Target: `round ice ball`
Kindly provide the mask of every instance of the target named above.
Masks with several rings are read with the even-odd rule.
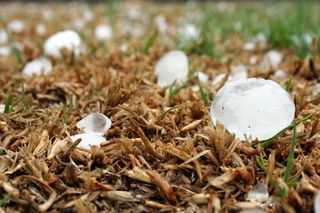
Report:
[[[110,128],[112,124],[111,120],[108,117],[101,113],[91,113],[78,122],[76,125],[79,129],[83,129],[84,132],[89,134],[98,135],[104,135]]]
[[[80,36],[74,31],[70,30],[66,30],[64,31],[58,32],[47,39],[44,44],[44,51],[46,55],[56,57],[61,57],[61,51],[62,49],[66,49],[76,55],[80,54],[82,50],[82,44]]]
[[[234,134],[243,141],[246,137],[249,138],[263,140],[271,138],[283,129],[291,124],[294,118],[295,110],[295,105],[287,92],[280,85],[273,81],[269,80],[252,78],[231,81],[221,88],[217,93],[211,107],[211,117],[214,124],[218,121],[223,124],[228,131]]]
[[[179,81],[183,81],[187,79],[188,73],[188,59],[184,52],[176,50],[174,50],[167,53],[157,62],[155,70],[157,77],[158,75],[158,80],[157,82],[160,87],[166,87],[171,85],[175,80]]]

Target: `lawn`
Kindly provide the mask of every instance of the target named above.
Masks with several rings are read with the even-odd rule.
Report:
[[[313,212],[320,213],[320,18],[320,4],[316,1],[299,1],[226,2],[178,2],[172,3],[128,1],[101,3],[0,3],[0,212]],[[255,95],[257,102],[279,93],[289,100],[292,108],[270,102],[259,107],[271,115],[253,118],[257,124],[268,125],[264,128],[250,127],[252,135],[239,135],[234,129],[243,127],[242,123],[249,115],[228,124],[222,120],[235,113],[246,111],[242,104],[248,104],[245,97],[226,95],[224,107],[234,103],[221,120],[215,121],[218,97],[223,96],[226,87],[236,81],[247,82],[248,78],[261,78],[270,80],[280,87],[268,96],[263,93]],[[256,131],[265,134],[279,123],[288,123],[266,138],[254,137]],[[291,111],[293,118],[288,118]]]

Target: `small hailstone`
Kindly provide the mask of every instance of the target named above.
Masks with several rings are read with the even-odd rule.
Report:
[[[188,59],[184,52],[178,50],[174,50],[167,53],[157,62],[155,70],[156,74],[158,78],[157,82],[160,87],[166,87],[171,85],[175,80],[179,81],[183,81],[187,79],[188,73]]]
[[[269,198],[269,194],[267,185],[262,183],[258,183],[249,191],[247,199],[252,202],[261,202],[265,201]]]
[[[36,34],[41,36],[45,34],[46,32],[46,27],[42,24],[37,24],[35,29],[36,33]]]
[[[8,40],[8,35],[6,31],[4,30],[0,30],[0,44],[3,44],[7,42]]]
[[[7,26],[9,31],[15,33],[22,33],[24,31],[25,27],[25,23],[23,21],[16,19],[11,21],[7,24],[9,25]]]
[[[105,40],[107,41],[112,39],[113,37],[113,32],[112,28],[109,25],[103,24],[96,26],[95,31],[95,37],[99,40]]]
[[[119,50],[122,52],[127,52],[128,50],[128,44],[127,43],[123,43],[119,46]]]
[[[234,25],[234,29],[237,31],[241,31],[243,27],[243,23],[241,21],[237,21]]]
[[[84,20],[87,21],[92,21],[94,17],[94,15],[90,8],[88,7],[87,6],[84,10],[83,15]]]
[[[75,32],[71,30],[66,30],[57,33],[51,36],[45,41],[44,46],[44,51],[46,55],[56,57],[61,57],[61,49],[65,48],[66,49],[72,52],[76,55],[80,54],[82,50],[82,45],[80,36]]]
[[[251,65],[255,65],[257,63],[258,59],[258,57],[256,56],[252,56],[249,58],[249,62]]]
[[[86,133],[80,133],[82,134],[78,134],[71,136],[70,137],[73,142],[74,142],[80,138],[81,140],[81,141],[78,145],[78,147],[88,150],[90,149],[90,145],[100,146],[101,143],[106,141],[107,140],[103,137],[99,135],[90,134]]]
[[[265,61],[270,64],[271,68],[276,69],[277,69],[281,62],[283,58],[282,54],[279,52],[275,50],[272,50],[268,52],[267,53],[265,56]]]
[[[200,32],[196,26],[192,24],[189,24],[191,23],[185,25],[181,28],[180,28],[178,32],[180,36],[181,36],[186,39],[195,39],[199,37],[200,33]]]
[[[216,85],[222,81],[226,75],[225,73],[221,73],[217,75],[213,80],[212,84],[215,85]]]
[[[278,78],[282,79],[286,77],[287,76],[285,72],[283,70],[280,69],[276,70],[276,72],[274,74],[275,77]]]
[[[260,34],[256,35],[254,39],[252,39],[256,42],[260,42],[262,43],[266,42],[266,37],[264,33],[258,33]]]
[[[263,140],[268,139],[275,135],[283,129],[290,125],[294,118],[295,110],[295,105],[287,92],[279,85],[275,82],[270,80],[252,78],[230,81],[218,91],[211,106],[211,117],[214,124],[218,121],[223,124],[228,131],[235,134],[239,138],[244,141],[245,135],[249,138]]]
[[[5,105],[1,104],[0,105],[0,113],[4,113],[5,109]]]
[[[46,74],[50,73],[52,70],[52,66],[51,61],[46,58],[42,57],[33,60],[27,63],[24,67],[22,71],[22,75],[26,77],[30,77],[34,75],[40,75],[41,73]]]
[[[315,96],[320,96],[320,83],[317,83],[312,92],[312,96],[317,97]]]
[[[315,199],[314,206],[314,212],[316,213],[320,213],[320,192],[318,192]]]
[[[11,50],[10,49],[9,47],[5,46],[0,46],[0,57],[4,57],[9,55]]]
[[[48,9],[44,10],[42,13],[42,17],[46,20],[52,20],[54,17],[54,12]]]
[[[256,46],[255,42],[247,42],[249,43],[245,43],[243,46],[243,50],[250,51],[254,50],[256,47]]]
[[[87,22],[83,19],[78,19],[78,18],[74,20],[73,20],[71,24],[72,28],[79,30],[81,30],[85,27],[86,23]]]
[[[200,82],[203,83],[207,83],[209,79],[209,76],[205,73],[201,71],[196,72],[198,73],[198,77]]]
[[[108,117],[101,113],[92,113],[90,114],[78,122],[76,125],[79,129],[83,129],[84,132],[88,134],[99,135],[101,136],[104,135],[111,126],[111,121]]]
[[[160,15],[156,16],[155,20],[154,20],[157,27],[160,32],[165,33],[167,32],[169,27],[168,26],[167,21],[166,23],[166,19],[163,15]]]
[[[236,66],[232,66],[231,69],[231,73],[228,79],[228,81],[243,79],[246,79],[248,76],[248,72],[246,67],[242,65],[238,65]]]

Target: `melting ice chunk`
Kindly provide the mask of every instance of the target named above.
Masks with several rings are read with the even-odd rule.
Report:
[[[260,202],[265,201],[269,198],[269,194],[267,185],[262,183],[258,183],[249,191],[247,199],[252,202]]]
[[[104,40],[108,41],[108,40],[112,39],[113,35],[113,31],[111,27],[109,25],[103,24],[99,24],[101,25],[96,26],[95,31],[95,37],[99,40]]]
[[[77,33],[71,30],[66,30],[57,33],[49,37],[45,42],[44,47],[44,51],[46,55],[56,57],[61,57],[61,51],[62,49],[66,49],[72,52],[76,55],[80,54],[82,50],[82,45],[80,37]]]
[[[46,58],[42,57],[33,60],[27,63],[24,67],[22,71],[22,75],[25,77],[30,77],[33,75],[40,75],[41,73],[46,74],[50,73],[52,70],[52,66],[51,61]]]
[[[295,110],[295,105],[287,92],[279,85],[273,81],[253,78],[230,81],[218,91],[211,106],[211,117],[214,124],[218,121],[224,125],[228,130],[242,140],[244,140],[246,135],[249,138],[263,140],[270,138],[286,127],[290,125],[294,118]]]
[[[108,117],[101,113],[91,113],[91,114],[87,116],[78,122],[76,125],[79,129],[82,129],[85,133],[94,135],[98,135],[100,136],[104,135],[111,126],[111,121]]]
[[[99,135],[90,134],[86,133],[80,133],[82,134],[78,134],[71,136],[70,137],[73,142],[74,142],[80,138],[81,140],[81,141],[78,145],[78,147],[88,150],[91,148],[89,147],[93,145],[97,146],[101,146],[99,145],[106,140],[105,138]]]
[[[175,80],[180,81],[185,81],[188,75],[188,59],[186,55],[182,51],[174,50],[167,53],[157,62],[155,70],[156,74],[158,78],[157,82],[160,87],[166,87],[171,85]]]

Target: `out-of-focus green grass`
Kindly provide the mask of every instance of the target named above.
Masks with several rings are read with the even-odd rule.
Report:
[[[200,5],[198,8],[201,14],[200,23],[195,24],[201,27],[201,39],[211,48],[201,47],[201,51],[211,50],[207,54],[212,55],[212,43],[206,42],[208,36],[219,36],[222,40],[226,39],[231,35],[238,35],[242,37],[246,40],[250,41],[259,35],[264,35],[268,44],[273,48],[287,48],[301,58],[311,54],[311,42],[312,38],[318,38],[320,34],[320,5],[316,1],[312,1],[296,0],[298,1],[282,2],[272,1],[248,3],[236,3],[233,9],[223,11],[219,11],[215,5],[209,4]],[[184,13],[193,13],[186,9]]]

